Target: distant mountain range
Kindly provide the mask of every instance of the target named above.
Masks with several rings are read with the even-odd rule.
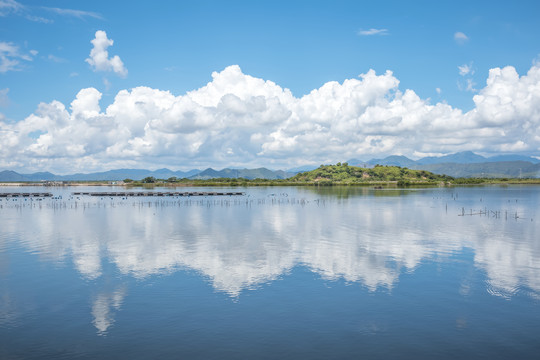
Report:
[[[112,170],[104,172],[88,173],[86,174],[80,173],[69,175],[58,175],[48,172],[41,172],[29,174],[22,174],[8,170],[0,171],[0,181],[7,182],[46,181],[115,181],[127,179],[138,180],[148,177],[154,177],[158,179],[168,179],[172,177],[196,179],[227,178],[240,178],[253,179],[257,178],[272,179],[284,179],[292,176],[296,173],[289,173],[281,170],[273,171],[265,168],[251,169],[231,169],[227,168],[219,171],[209,168],[203,171],[194,169],[186,172],[178,171],[173,171],[165,168],[153,171],[141,169],[124,169]]]
[[[285,179],[293,176],[295,174],[280,170],[274,171],[270,170],[266,168],[248,169],[231,169],[227,168],[220,171],[217,171],[211,168],[205,170],[188,178],[193,179],[200,179],[205,180],[215,178],[231,178],[260,179]]]
[[[419,165],[410,168],[415,169],[420,169],[429,171],[438,174],[444,174],[456,177],[496,177],[500,178],[504,177],[511,178],[540,178],[540,163],[534,164],[529,162],[521,161],[505,161],[503,162],[495,162],[473,163],[468,164],[448,163],[439,164]]]
[[[382,165],[389,165],[394,166],[409,167],[417,165],[442,164],[447,163],[466,164],[481,163],[504,162],[520,161],[529,162],[533,164],[539,164],[540,160],[535,158],[519,155],[500,155],[487,158],[470,151],[465,151],[439,157],[425,157],[417,160],[413,160],[406,157],[393,155],[382,159],[373,159],[366,161],[355,159],[348,160],[349,165],[369,165],[373,166],[377,164]]]
[[[201,170],[191,170],[187,172],[177,171],[172,171],[168,169],[161,169],[153,171],[141,169],[119,169],[103,172],[90,173],[86,174],[80,173],[69,175],[56,175],[49,172],[41,172],[29,174],[22,174],[12,171],[0,171],[0,181],[85,181],[89,180],[104,181],[110,181],[121,180],[129,178],[135,180],[140,180],[146,177],[152,176],[156,178],[167,179],[171,177],[176,177],[180,178],[189,177],[199,173]]]
[[[517,155],[502,155],[487,158],[469,151],[438,157],[425,157],[417,160],[413,160],[403,156],[392,155],[382,159],[373,159],[366,161],[351,159],[347,161],[350,166],[371,167],[377,165],[398,166],[418,170],[426,170],[438,174],[444,174],[455,177],[540,177],[540,160],[532,157]],[[272,179],[286,179],[298,173],[315,169],[318,166],[304,166],[292,169],[272,171],[266,168],[248,169],[236,169],[226,168],[218,171],[211,168],[205,170],[175,171],[165,168],[152,171],[141,169],[120,169],[86,174],[80,173],[69,175],[56,175],[49,172],[41,172],[29,174],[22,174],[8,170],[0,171],[0,182],[48,181],[114,181],[126,179],[140,180],[146,177],[154,177],[160,179],[167,179],[172,177],[196,179],[229,178],[240,178],[253,179],[257,178]]]
[[[413,160],[406,157],[393,155],[382,159],[372,159],[368,161],[364,161],[356,159],[352,159],[348,161],[349,165],[365,167],[369,167],[377,165],[398,166],[418,170],[426,170],[438,174],[444,174],[455,177],[512,177],[516,178],[523,177],[536,178],[540,177],[540,160],[532,157],[517,155],[501,155],[487,158],[469,151],[438,157],[425,157],[417,160]]]

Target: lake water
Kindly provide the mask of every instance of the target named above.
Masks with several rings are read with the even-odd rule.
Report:
[[[1,199],[0,204],[0,359],[71,358],[281,359],[432,358],[538,359],[540,354],[540,186],[489,187],[405,189],[274,187],[239,189],[247,193],[241,197],[120,198],[70,197],[73,191],[122,191],[122,188],[60,188],[0,187],[0,192],[51,191],[55,199]],[[175,191],[192,191],[204,189],[179,188]]]

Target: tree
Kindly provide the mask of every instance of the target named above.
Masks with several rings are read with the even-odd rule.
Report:
[[[142,183],[155,183],[156,180],[155,177],[149,176],[151,177],[145,177],[143,180],[142,178]]]

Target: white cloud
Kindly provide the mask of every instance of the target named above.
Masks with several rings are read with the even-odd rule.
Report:
[[[454,35],[454,39],[456,42],[457,43],[461,45],[465,43],[469,40],[469,37],[465,34],[462,32],[456,32]]]
[[[470,92],[474,92],[479,91],[475,88],[476,84],[471,77],[475,74],[473,67],[473,62],[459,66],[458,65],[459,74],[466,79],[458,80],[457,84],[459,90],[464,91]]]
[[[378,76],[373,69],[355,79],[347,79],[343,83],[329,82],[299,99],[275,83],[244,74],[238,66],[230,66],[220,72],[214,72],[208,85],[179,96],[163,90],[141,87],[119,91],[114,100],[105,110],[99,106],[101,93],[93,88],[80,90],[70,108],[57,101],[39,105],[35,113],[14,124],[0,123],[0,127],[10,131],[11,136],[0,143],[0,158],[9,158],[35,170],[52,170],[62,173],[132,166],[154,168],[166,166],[187,168],[210,166],[266,166],[285,168],[308,163],[315,164],[342,161],[351,158],[379,157],[398,153],[409,156],[420,153],[447,153],[466,150],[486,152],[513,151],[540,156],[540,66],[532,66],[527,75],[519,76],[513,67],[491,69],[486,84],[474,98],[475,108],[466,113],[443,102],[432,104],[409,89],[399,90],[399,80],[389,71]],[[473,80],[464,86],[476,91]]]
[[[478,90],[475,88],[476,84],[473,80],[474,79],[467,79],[466,82],[467,85],[466,86],[465,91],[474,92],[475,92]]]
[[[93,46],[89,56],[85,61],[91,66],[94,71],[111,71],[122,77],[126,77],[128,72],[118,54],[110,58],[107,49],[108,47],[113,45],[114,41],[112,39],[108,39],[105,31],[99,30],[95,33],[95,38],[91,42]]]
[[[13,0],[0,0],[0,16],[6,16],[12,13],[20,11],[23,7],[21,4]]]
[[[468,79],[460,80],[457,81],[457,86],[460,91],[471,92],[476,92],[479,90],[475,88],[476,84],[473,79],[469,78]]]
[[[438,95],[439,95],[443,92],[442,91],[441,89],[437,87],[436,89],[435,89]]]
[[[511,133],[515,138],[507,144],[512,144],[519,139],[530,147],[538,148],[540,144],[531,139],[533,135],[540,136],[540,66],[533,66],[525,76],[520,77],[514,67],[509,66],[502,68],[490,69],[486,87],[473,97],[476,106],[475,113],[480,114],[481,124],[493,127],[502,127],[508,137]],[[514,121],[515,126],[508,126]]]
[[[105,87],[105,88],[107,92],[110,88],[112,84],[111,83],[107,78],[103,78],[103,83]]]
[[[472,63],[468,64],[464,64],[460,66],[458,66],[459,73],[461,76],[470,75],[474,75],[474,71],[472,67]]]
[[[358,35],[364,36],[379,35],[387,35],[389,34],[388,29],[380,29],[370,28],[372,29],[364,30],[360,30],[358,31]]]
[[[34,22],[38,22],[46,24],[52,23],[54,22],[53,20],[38,16],[28,14],[24,16],[26,19]]]
[[[43,9],[53,12],[59,15],[66,16],[75,17],[80,19],[84,19],[85,17],[89,17],[97,19],[103,19],[103,18],[99,13],[88,11],[69,9],[55,8],[47,7],[43,7]]]
[[[21,60],[28,61],[32,61],[32,57],[30,55],[22,53],[17,46],[12,43],[6,42],[0,42],[0,73],[4,73],[10,71],[17,71],[22,69],[21,64]]]
[[[57,63],[63,63],[67,62],[67,60],[63,58],[61,58],[51,54],[50,53],[47,57],[48,60]]]
[[[39,22],[47,24],[55,22],[53,20],[37,15],[34,13],[44,10],[61,16],[74,17],[81,19],[89,18],[102,19],[104,18],[97,12],[69,9],[57,8],[41,6],[26,6],[14,0],[0,0],[0,16],[7,16],[11,14],[14,14],[22,16],[28,20],[35,22]]]
[[[28,20],[35,22],[48,23],[52,23],[53,21],[40,16],[34,15],[31,13],[32,11],[31,7],[26,6],[16,1],[12,0],[0,0],[0,16],[8,16],[12,14],[16,14],[17,15],[22,16]]]

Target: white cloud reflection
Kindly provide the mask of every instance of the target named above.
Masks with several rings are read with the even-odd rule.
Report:
[[[98,335],[106,335],[108,329],[114,324],[114,312],[120,310],[126,292],[125,288],[120,288],[110,293],[105,292],[98,295],[95,299],[93,303],[91,312],[94,319],[92,323],[98,331]]]
[[[453,198],[447,194],[444,200],[435,197],[397,194],[401,196],[326,197],[309,189],[289,189],[292,193],[288,196],[269,197],[266,189],[250,190],[252,203],[205,200],[174,200],[164,203],[137,199],[122,201],[87,199],[83,201],[53,201],[23,206],[5,201],[1,204],[3,212],[2,227],[4,238],[16,241],[46,261],[72,265],[86,281],[106,281],[106,286],[91,301],[92,323],[101,337],[107,335],[126,296],[125,278],[131,276],[143,282],[157,275],[165,275],[184,270],[195,270],[217,291],[237,299],[244,291],[258,288],[288,275],[296,267],[302,266],[328,281],[341,281],[362,286],[371,292],[383,289],[390,291],[399,285],[400,277],[405,273],[414,273],[421,265],[438,262],[443,266],[454,261],[461,262],[469,248],[473,250],[472,266],[455,290],[463,297],[477,291],[486,291],[492,295],[509,299],[519,292],[540,299],[540,248],[537,236],[540,231],[539,223],[525,219],[493,219],[457,216],[462,204],[453,204],[448,214],[444,207]],[[0,323],[11,321],[14,310],[9,298],[4,296],[0,301]],[[510,209],[520,214],[530,212],[532,208],[515,202]],[[472,279],[472,267],[485,274],[480,282]],[[503,197],[494,207],[510,207]],[[112,277],[121,281],[111,289],[110,281]],[[370,189],[353,189],[347,191],[367,193]],[[442,276],[462,276],[444,271]],[[8,244],[0,241],[0,250]]]
[[[6,231],[15,234],[26,245],[46,259],[64,262],[71,257],[76,270],[86,279],[97,279],[104,274],[103,263],[112,263],[121,274],[142,279],[158,274],[172,273],[181,269],[197,270],[216,290],[237,298],[244,290],[254,288],[284,276],[296,266],[305,266],[325,279],[358,283],[372,291],[382,288],[391,289],[396,286],[402,273],[412,272],[423,263],[451,257],[470,247],[474,249],[474,265],[485,271],[488,279],[488,291],[496,295],[511,295],[523,287],[540,294],[540,247],[533,240],[540,230],[535,221],[519,226],[503,219],[480,226],[471,219],[445,214],[442,209],[434,210],[419,197],[367,198],[346,201],[339,206],[321,206],[312,201],[303,206],[259,204],[229,206],[186,203],[160,207],[126,203],[122,205],[60,211],[30,209],[23,229],[15,222],[8,222]],[[299,194],[315,200],[314,193]],[[97,312],[102,306],[96,305]]]

